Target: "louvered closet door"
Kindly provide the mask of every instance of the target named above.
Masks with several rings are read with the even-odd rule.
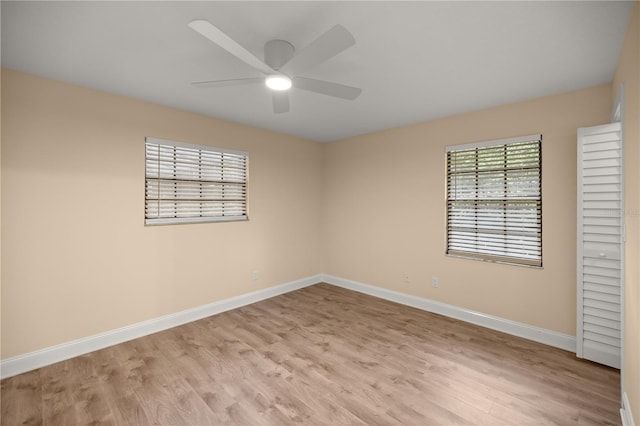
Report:
[[[622,242],[623,220],[622,144],[620,122],[606,125],[578,129],[578,266],[577,270],[578,292],[577,356],[620,369],[621,351],[621,297],[623,246]]]

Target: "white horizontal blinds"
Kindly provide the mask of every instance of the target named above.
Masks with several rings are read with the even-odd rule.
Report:
[[[618,368],[620,367],[621,339],[621,319],[622,227],[623,190],[622,183],[622,152],[621,127],[618,123],[579,130],[578,201],[578,260],[579,310],[578,325],[579,331],[578,356]]]
[[[541,226],[541,135],[534,135],[528,137],[447,148],[447,254],[475,257],[489,260],[538,266],[542,265]]]
[[[184,223],[207,221],[236,220],[245,220],[247,216],[247,153],[225,150],[204,146],[190,145],[156,139],[147,138],[145,144],[145,220],[145,224]]]

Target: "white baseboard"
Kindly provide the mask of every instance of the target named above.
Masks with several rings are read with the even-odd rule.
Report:
[[[490,315],[443,303],[354,281],[325,274],[321,276],[323,282],[409,306],[485,327],[569,351],[576,352],[576,338],[573,336]]]
[[[321,282],[323,275],[319,274],[265,289],[256,291],[205,305],[134,324],[117,329],[46,348],[0,361],[0,378],[2,379],[101,349],[117,344],[164,330],[243,306],[309,286]]]
[[[628,398],[626,392],[623,392],[622,399],[622,408],[620,409],[620,413],[623,426],[635,426],[634,420]]]
[[[427,299],[325,274],[319,274],[273,287],[245,294],[198,307],[160,317],[80,339],[10,358],[0,361],[0,380],[9,377],[124,342],[256,302],[322,282],[363,293],[427,311],[436,313],[552,346],[574,352],[576,345],[575,337],[525,324],[485,314]]]

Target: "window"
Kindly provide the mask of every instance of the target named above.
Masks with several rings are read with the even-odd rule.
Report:
[[[528,136],[473,144],[447,147],[447,254],[484,260],[542,267],[541,150],[541,135]]]
[[[247,220],[247,169],[248,155],[244,152],[188,144],[151,138],[146,138],[145,145],[145,224],[150,225],[160,224]]]

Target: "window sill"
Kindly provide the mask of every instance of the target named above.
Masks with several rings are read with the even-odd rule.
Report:
[[[210,217],[188,218],[171,218],[149,219],[145,219],[145,226],[171,225],[190,224],[224,222],[248,221],[248,216],[229,216],[227,217]]]
[[[489,263],[501,264],[505,265],[521,267],[533,269],[542,270],[544,266],[531,265],[514,262],[511,262],[493,259],[487,259],[478,257],[470,256],[472,255],[467,256],[455,254],[445,254],[446,257],[479,261]]]

